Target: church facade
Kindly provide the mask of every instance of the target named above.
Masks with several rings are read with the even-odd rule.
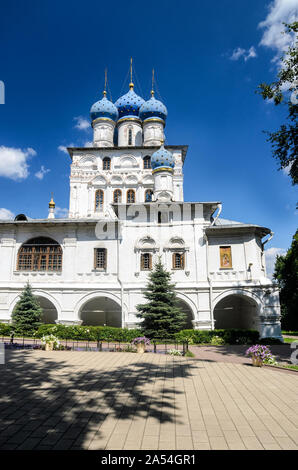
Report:
[[[264,245],[273,236],[269,228],[221,219],[222,204],[218,201],[202,202],[184,202],[183,187],[183,166],[189,148],[185,145],[164,145],[167,110],[164,104],[155,98],[153,90],[149,100],[145,101],[134,92],[134,84],[130,82],[129,91],[114,104],[105,96],[91,107],[91,124],[93,128],[93,145],[89,148],[68,148],[71,161],[69,216],[64,219],[55,219],[55,202],[50,200],[48,219],[31,219],[22,213],[13,220],[0,221],[0,322],[9,322],[24,285],[29,281],[43,308],[43,321],[50,323],[101,325],[133,328],[137,325],[136,305],[144,301],[143,294],[150,273],[159,257],[172,276],[180,306],[187,315],[186,327],[200,329],[229,328],[257,328],[263,337],[281,338],[279,293],[266,274]]]

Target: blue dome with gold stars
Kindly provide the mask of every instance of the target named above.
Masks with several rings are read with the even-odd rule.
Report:
[[[166,120],[168,112],[166,106],[160,101],[154,98],[154,90],[150,93],[152,94],[151,98],[142,105],[139,112],[139,115],[142,120],[145,120],[151,118],[158,118],[163,120],[164,121]]]
[[[117,107],[119,115],[119,119],[126,117],[139,117],[139,110],[141,106],[145,103],[145,100],[136,94],[133,89],[134,87],[133,83],[130,83],[130,91],[121,97],[115,102],[115,106]]]
[[[101,100],[93,104],[90,110],[90,116],[92,121],[99,118],[107,118],[116,121],[118,117],[118,111],[115,105],[110,101],[106,98],[106,93],[105,91],[103,92],[104,96]]]
[[[158,150],[152,154],[151,159],[151,166],[153,170],[158,170],[156,169],[162,168],[173,169],[175,165],[174,157],[172,153],[164,148],[164,145],[162,144],[159,150]]]

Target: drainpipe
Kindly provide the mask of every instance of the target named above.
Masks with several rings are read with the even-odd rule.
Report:
[[[270,234],[268,238],[263,242],[261,240],[262,248],[262,253],[263,257],[265,256],[264,251],[264,245],[270,241],[273,237],[274,236],[274,232],[270,231]],[[266,261],[264,260],[263,259],[264,263],[265,273],[265,277],[267,277],[267,272]]]
[[[218,212],[216,216],[212,222],[210,226],[213,226],[219,217],[222,211],[222,204],[220,203],[217,204]]]
[[[214,324],[213,305],[213,292],[212,281],[209,275],[209,243],[208,238],[206,233],[205,231],[203,238],[205,239],[206,245],[206,256],[207,278],[209,285],[209,302],[210,306],[211,324],[211,329],[214,330]]]
[[[124,291],[123,284],[120,278],[120,239],[119,232],[120,226],[120,222],[118,219],[117,230],[117,281],[119,282],[121,290],[121,326],[123,329],[123,319],[124,321],[123,314],[123,297]]]

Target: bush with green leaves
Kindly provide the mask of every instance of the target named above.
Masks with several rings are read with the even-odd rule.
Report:
[[[140,329],[117,328],[113,327],[91,326],[51,324],[42,324],[39,328],[36,334],[36,337],[40,338],[45,335],[50,334],[54,334],[60,339],[77,341],[81,340],[86,341],[122,342],[129,343],[136,337],[140,336]]]
[[[226,329],[204,330],[187,330],[182,330],[174,336],[177,341],[187,341],[191,340],[193,344],[212,344],[212,338],[215,336],[219,337],[223,339],[224,343],[229,344],[252,344],[256,343],[259,339],[259,332],[255,330],[245,329]]]
[[[225,344],[225,340],[222,337],[215,335],[211,338],[211,345],[223,345]]]
[[[3,323],[0,323],[0,336],[10,336],[12,329],[12,325]]]
[[[268,337],[266,338],[262,338],[259,342],[260,344],[265,345],[275,345],[284,344],[281,340],[277,338]]]

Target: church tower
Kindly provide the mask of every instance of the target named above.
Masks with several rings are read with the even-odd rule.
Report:
[[[130,78],[129,91],[115,102],[115,106],[117,107],[119,115],[117,124],[118,134],[118,147],[128,147],[142,146],[143,142],[142,121],[139,115],[140,107],[145,103],[144,99],[137,95],[134,91],[134,84],[132,80],[132,60],[131,58],[130,71]]]
[[[91,125],[93,129],[93,142],[91,147],[75,148],[68,148],[72,160],[70,182],[70,200],[69,217],[78,219],[83,218],[96,218],[100,219],[114,217],[113,205],[121,203],[131,204],[136,203],[140,204],[158,201],[183,201],[183,166],[188,146],[177,145],[164,147],[164,130],[168,113],[166,106],[159,100],[155,98],[153,73],[151,97],[146,101],[134,91],[132,60],[130,66],[130,78],[129,91],[114,102],[107,98],[107,78],[105,74],[105,84],[102,98],[93,104],[90,111]]]
[[[115,105],[110,101],[106,97],[106,92],[107,76],[105,72],[105,87],[103,93],[103,98],[92,105],[90,112],[91,122],[93,129],[93,143],[95,147],[113,147],[114,143],[114,132],[116,124],[118,117],[118,111]]]

